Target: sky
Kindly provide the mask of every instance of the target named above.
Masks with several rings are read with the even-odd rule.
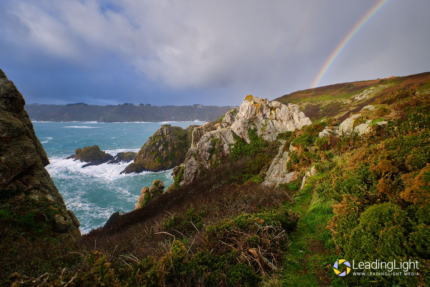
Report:
[[[239,105],[248,94],[271,100],[294,91],[311,88],[330,57],[347,35],[380,0],[341,1],[337,0],[234,0],[207,1],[203,0],[30,0],[0,0],[0,67],[19,89],[28,103],[51,104],[62,104],[82,102],[99,105],[127,103],[161,105],[190,105],[195,104],[228,106]],[[347,43],[323,75],[317,85],[321,86],[339,83],[421,73],[430,71],[430,0],[388,0],[358,31]]]

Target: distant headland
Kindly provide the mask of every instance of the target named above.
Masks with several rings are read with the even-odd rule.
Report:
[[[233,107],[229,106],[205,106],[196,104],[191,106],[175,106],[171,105],[163,106],[155,106],[148,104],[139,104],[139,105],[128,103],[117,105],[108,105],[104,106],[94,105],[90,105],[83,103],[77,103],[73,104],[61,105],[30,104],[26,105],[26,109],[32,120],[41,121],[51,121],[55,122],[68,121],[87,121],[110,122],[148,122],[171,121],[191,121],[195,120],[206,121],[212,121],[220,117]]]

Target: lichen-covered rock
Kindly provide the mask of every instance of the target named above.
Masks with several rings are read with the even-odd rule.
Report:
[[[133,161],[136,155],[136,153],[134,152],[119,152],[114,158],[107,163],[110,164],[114,164],[124,162],[128,162]]]
[[[289,173],[286,167],[289,158],[288,151],[283,151],[283,144],[279,147],[279,152],[273,160],[266,174],[266,177],[262,185],[270,186],[274,186],[276,187],[280,184],[284,184],[289,183],[295,178],[297,172],[293,171]],[[282,141],[283,143],[286,141]]]
[[[212,163],[229,154],[231,145],[235,143],[234,139],[232,129],[221,129],[206,133],[200,140],[195,147],[190,148],[187,153],[185,161],[184,176],[185,183],[188,184],[192,182],[196,178],[201,168],[209,169]]]
[[[141,191],[141,195],[139,196],[137,204],[135,206],[135,210],[140,208],[146,205],[148,202],[164,192],[165,185],[164,184],[161,180],[157,179],[158,180],[154,180],[151,186],[152,187],[143,187]]]
[[[29,220],[34,220],[40,213],[40,221],[44,223],[39,227],[38,232],[45,232],[63,238],[76,238],[80,236],[79,223],[72,211],[68,211],[62,197],[45,168],[49,163],[48,157],[36,135],[29,117],[24,108],[25,102],[23,97],[12,82],[7,79],[4,73],[0,69],[0,204],[5,208],[10,209],[14,219],[7,223],[2,220],[2,224],[13,224],[9,226],[0,226],[7,229],[9,234],[13,234],[14,227],[13,222],[23,216],[27,216]],[[27,237],[29,233],[20,231]],[[30,229],[36,227],[29,225]]]
[[[311,121],[304,113],[300,111],[298,106],[293,104],[286,105],[276,101],[269,102],[267,99],[261,99],[250,95],[246,96],[232,125],[231,128],[238,136],[250,143],[250,140],[248,134],[248,128],[257,128],[257,135],[268,141],[272,141],[276,140],[278,134],[299,129],[306,125],[310,125]]]
[[[147,141],[136,155],[134,159],[134,162],[127,166],[121,173],[139,173],[145,171],[158,171],[170,169],[180,164],[184,161],[187,152],[191,145],[192,132],[196,126],[190,126],[185,129],[167,124],[160,127]]]
[[[115,158],[111,155],[105,152],[100,150],[99,146],[95,145],[93,146],[85,147],[82,149],[80,148],[76,149],[75,154],[66,158],[69,159],[79,160],[82,162],[87,162],[87,164],[83,165],[82,168],[93,165],[99,165],[110,161],[114,159]]]
[[[354,114],[342,122],[339,126],[339,134],[342,135],[348,135],[352,133],[354,128],[354,121],[362,115],[360,114]]]
[[[371,121],[369,120],[365,121],[367,122],[358,125],[354,128],[354,132],[361,136],[362,135],[370,132],[371,130],[371,124],[370,126]]]

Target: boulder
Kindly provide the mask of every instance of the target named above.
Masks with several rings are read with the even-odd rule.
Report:
[[[361,136],[362,135],[370,132],[371,130],[371,124],[370,126],[371,121],[369,120],[365,121],[367,122],[358,125],[354,128],[354,132]]]
[[[321,138],[324,137],[329,137],[331,135],[339,135],[339,128],[338,126],[334,126],[330,127],[331,126],[326,126],[323,131],[319,132],[319,135],[317,135]]]
[[[342,122],[339,126],[339,134],[342,135],[348,135],[352,133],[354,128],[354,121],[362,115],[360,114],[354,114]]]
[[[141,195],[139,197],[136,205],[135,206],[135,210],[140,208],[144,206],[146,204],[145,199],[146,196],[148,202],[150,197],[149,188],[147,187],[143,187],[141,191]]]
[[[145,171],[155,171],[168,170],[182,163],[186,156],[187,152],[191,145],[192,133],[196,126],[197,125],[190,126],[185,129],[167,124],[160,127],[147,141],[142,147],[140,151],[134,156],[134,162],[127,166],[121,173],[139,173]]]
[[[75,160],[79,160],[82,162],[87,162],[87,164],[83,165],[82,168],[93,165],[99,165],[110,161],[114,159],[113,155],[108,154],[103,151],[100,150],[99,146],[95,145],[93,146],[85,147],[82,149],[80,148],[76,149],[75,154],[68,157],[67,159],[71,159],[72,158]]]
[[[311,121],[304,113],[300,111],[298,106],[293,104],[286,105],[277,101],[270,102],[266,99],[261,99],[250,95],[246,96],[232,125],[231,128],[235,134],[242,138],[248,143],[251,143],[248,134],[248,129],[256,129],[257,135],[268,141],[272,141],[276,140],[278,134],[299,129],[306,125],[310,125]]]
[[[265,180],[262,184],[266,186],[272,186],[276,187],[280,184],[286,184],[290,182],[295,179],[296,173],[295,171],[291,172],[288,172],[286,166],[289,159],[288,151],[283,151],[284,145],[282,144],[279,149],[279,152],[273,160],[266,174]]]
[[[136,205],[135,206],[135,210],[141,208],[146,205],[149,201],[153,200],[156,197],[164,192],[165,185],[164,184],[161,180],[157,179],[158,180],[154,180],[151,186],[152,187],[143,187],[141,191],[141,195],[139,197]]]
[[[27,113],[24,109],[25,102],[23,97],[12,82],[8,80],[5,74],[0,69],[0,191],[0,202],[4,208],[11,209],[16,216],[22,216],[28,214],[30,206],[36,203],[39,207],[36,213],[41,215],[41,220],[45,221],[47,230],[52,230],[53,236],[65,239],[75,239],[80,236],[79,223],[72,211],[67,209],[63,199],[45,168],[49,163],[48,157],[35,133],[32,123]],[[13,225],[8,232],[12,232]],[[27,236],[27,231],[22,236]]]

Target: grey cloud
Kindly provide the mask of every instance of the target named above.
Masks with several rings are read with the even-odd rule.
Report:
[[[33,55],[41,55],[45,62],[53,61],[57,65],[67,65],[85,73],[101,71],[106,63],[114,62],[118,65],[128,65],[127,72],[143,76],[147,92],[165,92],[165,103],[171,98],[189,94],[189,100],[195,102],[201,98],[203,103],[229,104],[234,99],[236,104],[248,93],[269,98],[273,98],[295,90],[308,88],[333,50],[358,21],[377,2],[372,0],[358,1],[315,0],[293,1],[231,1],[223,0],[215,1],[123,0],[113,1],[91,0],[72,0],[16,1],[6,0],[0,7],[0,17],[1,50],[16,47]],[[425,16],[430,10],[430,2],[423,0],[402,1],[392,0],[368,22],[347,46],[322,80],[320,84],[326,84],[417,72],[422,72],[429,64],[430,41],[428,36],[429,18]],[[136,84],[143,92],[142,85]]]

